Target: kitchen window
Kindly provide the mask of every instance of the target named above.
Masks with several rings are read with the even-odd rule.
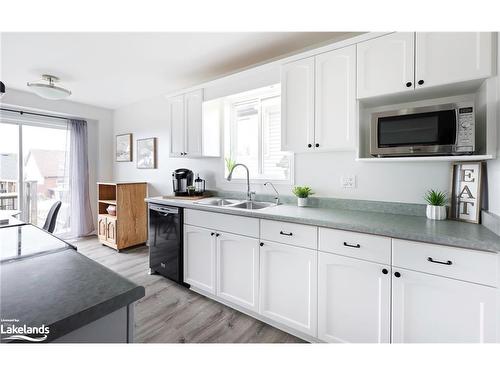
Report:
[[[241,163],[247,165],[250,171],[250,179],[255,180],[268,180],[287,183],[292,183],[293,154],[281,151],[281,96],[280,84],[250,91],[226,98],[225,103],[225,162],[225,176],[229,174],[228,166],[232,163]],[[246,178],[245,170],[237,168],[234,173],[234,179]]]

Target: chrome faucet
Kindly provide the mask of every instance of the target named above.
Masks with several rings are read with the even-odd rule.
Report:
[[[250,191],[250,187],[249,170],[247,166],[243,164],[239,163],[238,163],[234,165],[230,171],[228,177],[227,175],[227,180],[230,181],[231,181],[233,172],[234,170],[237,166],[241,166],[245,168],[246,169],[247,185],[247,197],[249,201],[252,201],[255,193]]]
[[[268,181],[264,183],[264,186],[271,186],[274,191],[275,191],[276,195],[274,199],[275,199],[276,206],[277,205],[279,205],[279,202],[280,196],[278,192],[273,183]]]

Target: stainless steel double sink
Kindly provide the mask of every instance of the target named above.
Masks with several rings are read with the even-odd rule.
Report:
[[[210,198],[194,202],[194,203],[199,205],[214,206],[229,208],[248,210],[256,210],[263,209],[269,207],[276,206],[276,203],[267,202],[251,201],[240,200],[220,198]]]

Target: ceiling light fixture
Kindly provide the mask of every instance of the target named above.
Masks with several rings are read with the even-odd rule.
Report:
[[[46,99],[53,100],[60,100],[66,98],[71,95],[71,91],[56,84],[59,80],[59,78],[55,76],[47,74],[44,74],[39,81],[32,82],[28,82],[27,86],[31,88],[37,95]]]

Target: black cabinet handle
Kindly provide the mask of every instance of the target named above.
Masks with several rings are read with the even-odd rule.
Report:
[[[448,260],[445,262],[441,261],[437,261],[432,258],[433,257],[428,257],[427,259],[429,262],[441,264],[446,265],[452,265],[452,261]]]
[[[219,237],[221,235],[218,233],[216,233],[216,237]]]
[[[213,232],[209,235],[214,236],[216,234]]]
[[[312,147],[312,144],[309,144],[307,145],[309,149],[310,148]]]
[[[280,232],[281,235],[291,236],[294,234],[291,232],[287,232],[289,233],[281,231]]]
[[[388,274],[388,270],[384,268],[383,270],[382,268],[382,273],[384,274]]]
[[[346,242],[344,242],[343,245],[347,247],[358,248],[362,247],[361,246],[360,244],[356,244],[356,245],[349,244]]]
[[[265,245],[264,244],[263,242],[260,242],[260,245],[261,247]]]
[[[407,82],[406,85],[406,87],[411,87],[412,85],[412,83],[411,82]]]
[[[419,80],[418,83],[419,85],[423,85],[424,84],[424,80]]]
[[[316,143],[315,146],[316,147],[318,148],[320,146],[319,143]]]
[[[399,272],[395,272],[394,275],[397,279],[398,278],[402,276],[401,275]]]

